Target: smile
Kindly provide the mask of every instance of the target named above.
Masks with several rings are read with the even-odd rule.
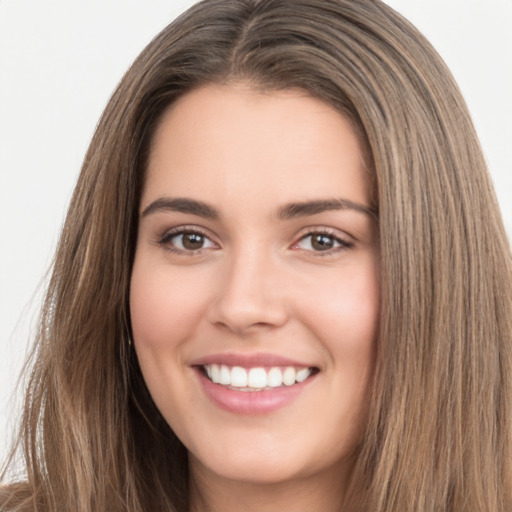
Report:
[[[206,364],[202,366],[205,374],[211,382],[218,384],[237,391],[263,391],[281,387],[288,387],[304,381],[313,374],[314,368],[305,367],[297,368],[292,366],[280,367],[282,366],[245,368],[240,366],[230,366],[222,364]]]

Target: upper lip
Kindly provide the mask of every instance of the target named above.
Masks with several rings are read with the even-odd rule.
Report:
[[[308,367],[315,367],[313,365],[276,354],[266,353],[235,353],[229,352],[227,353],[220,353],[208,355],[196,359],[191,362],[191,366],[202,366],[212,364],[220,364],[228,366],[237,366],[249,368],[256,367],[275,367],[279,366]]]

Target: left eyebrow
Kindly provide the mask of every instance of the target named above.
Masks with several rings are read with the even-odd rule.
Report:
[[[345,199],[339,198],[329,199],[300,202],[295,202],[287,204],[280,208],[277,213],[277,218],[281,220],[287,220],[298,217],[309,216],[333,210],[353,210],[370,216],[377,221],[378,215],[376,210],[362,204]]]
[[[166,197],[161,197],[154,201],[142,211],[141,218],[145,217],[151,214],[171,211],[195,215],[203,218],[216,219],[220,218],[220,212],[212,206],[204,202],[192,199],[180,197],[176,198]]]

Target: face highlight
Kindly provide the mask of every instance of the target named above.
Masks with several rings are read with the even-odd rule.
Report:
[[[142,373],[155,404],[189,451],[191,472],[213,479],[262,483],[270,483],[348,474],[350,456],[359,442],[364,422],[369,381],[372,375],[379,307],[377,223],[371,205],[360,143],[348,121],[331,107],[299,90],[259,93],[237,84],[199,88],[185,95],[165,113],[154,135],[141,203],[138,239],[131,283],[130,306],[134,343]]]

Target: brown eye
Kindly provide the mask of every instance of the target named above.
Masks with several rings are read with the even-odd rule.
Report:
[[[352,248],[353,244],[328,232],[312,232],[302,237],[295,246],[296,248],[313,252],[318,252],[333,253],[339,250]]]
[[[203,248],[205,236],[197,233],[186,233],[182,235],[182,244],[185,249],[190,250],[195,250]]]
[[[159,244],[165,248],[175,252],[192,254],[200,251],[204,249],[214,249],[219,247],[207,236],[200,232],[183,230],[179,232],[169,233],[163,236],[159,243]]]
[[[335,244],[335,241],[333,237],[328,235],[322,234],[315,234],[311,236],[311,245],[313,249],[319,251],[323,251],[328,250],[333,248]]]

